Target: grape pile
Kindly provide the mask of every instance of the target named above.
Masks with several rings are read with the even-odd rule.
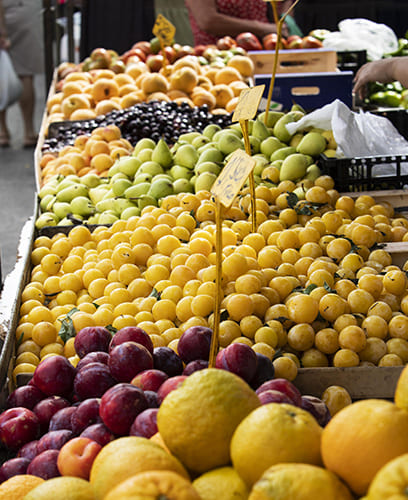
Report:
[[[213,114],[209,112],[207,105],[192,108],[186,102],[179,105],[175,102],[157,101],[151,101],[137,104],[130,108],[119,110],[115,110],[105,115],[98,116],[94,119],[73,122],[69,124],[65,123],[50,129],[49,133],[50,137],[44,141],[42,152],[57,152],[65,146],[73,144],[77,136],[83,134],[89,135],[95,128],[113,124],[117,125],[120,129],[123,137],[134,146],[140,138],[149,137],[156,141],[162,138],[169,144],[175,143],[181,134],[197,131],[201,132],[209,124],[216,124],[224,128],[231,124],[231,114]]]

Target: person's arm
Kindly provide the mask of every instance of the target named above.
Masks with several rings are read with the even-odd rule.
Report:
[[[0,0],[0,49],[8,49],[10,45],[10,42],[8,38],[7,30],[5,22],[5,18],[3,5],[2,0]]]
[[[354,82],[353,92],[364,98],[364,87],[367,83],[372,82],[389,83],[395,81],[399,81],[403,86],[408,88],[408,56],[403,57],[396,57],[383,59],[367,63],[360,68],[355,75]]]
[[[200,1],[198,0],[186,0],[186,4],[194,17],[200,29],[212,35],[219,37],[227,35],[234,37],[243,32],[251,32],[261,38],[267,34],[278,31],[274,23],[268,23],[260,21],[238,18],[220,13],[217,9],[215,0]]]

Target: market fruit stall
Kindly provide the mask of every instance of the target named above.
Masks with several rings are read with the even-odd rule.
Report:
[[[228,54],[223,62],[188,53],[155,68],[140,60],[141,45],[120,59],[124,65],[92,69],[92,60],[107,58],[105,50],[92,55],[84,67],[59,67],[49,94],[35,157],[37,189],[34,212],[21,234],[19,262],[5,281],[0,303],[1,360],[0,367],[1,396],[0,435],[7,456],[0,468],[0,495],[26,486],[24,498],[70,498],[74,491],[89,499],[124,498],[147,491],[174,499],[304,498],[305,484],[313,497],[351,499],[356,494],[379,499],[390,469],[407,462],[408,444],[402,437],[407,422],[408,300],[407,288],[408,202],[399,170],[400,190],[362,191],[363,183],[348,191],[340,190],[326,160],[343,161],[332,129],[306,126],[292,134],[287,127],[308,116],[298,103],[282,111],[259,112],[243,126],[232,119],[242,91],[251,91],[253,66],[246,53]],[[213,190],[238,153],[249,156],[253,176],[222,211]],[[381,179],[388,188],[396,180]],[[216,331],[218,348],[212,353]]]

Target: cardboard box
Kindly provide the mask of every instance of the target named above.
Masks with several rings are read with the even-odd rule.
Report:
[[[303,107],[306,111],[311,111],[330,103],[336,99],[339,99],[351,108],[352,106],[352,86],[353,74],[350,70],[345,72],[309,73],[300,73],[276,74],[274,87],[272,95],[272,101],[282,104],[284,110],[289,110],[293,104],[298,104]],[[263,96],[266,100],[271,80],[271,75],[263,75],[255,74],[254,79],[254,85],[265,85],[265,90]]]

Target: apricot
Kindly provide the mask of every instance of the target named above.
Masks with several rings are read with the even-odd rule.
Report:
[[[201,106],[205,104],[207,105],[210,110],[212,110],[216,105],[216,99],[214,95],[209,91],[199,87],[197,87],[192,93],[191,98],[195,106]]]
[[[142,102],[142,99],[138,96],[136,92],[131,92],[131,93],[124,95],[121,99],[120,104],[120,108],[125,109],[141,102]]]
[[[234,81],[229,84],[229,86],[233,92],[235,97],[238,97],[240,94],[242,90],[249,88],[249,86],[243,81]]]
[[[227,65],[228,67],[232,67],[238,70],[239,73],[244,77],[251,77],[254,73],[254,63],[249,57],[241,55],[234,55],[228,60]]]
[[[101,78],[94,82],[91,92],[91,94],[96,103],[97,102],[102,101],[119,95],[119,87],[117,83],[112,79],[105,78]]]
[[[216,100],[216,107],[225,109],[226,104],[234,97],[234,94],[231,88],[226,84],[215,84],[210,91],[214,96]]]
[[[196,70],[190,67],[186,66],[179,69],[172,74],[170,78],[170,88],[173,89],[180,90],[188,94],[192,92],[197,85],[198,81],[198,76]]]
[[[138,90],[137,86],[136,86],[133,81],[132,83],[125,84],[119,87],[119,97],[122,97],[130,93],[134,92]]]
[[[140,74],[147,73],[149,72],[147,65],[143,62],[142,61],[138,61],[126,66],[125,74],[131,76],[135,81],[139,75],[140,77]]]
[[[114,110],[116,110],[121,109],[121,108],[120,104],[111,99],[105,99],[103,100],[98,102],[95,108],[95,113],[98,115],[104,115]]]
[[[87,120],[95,118],[98,115],[91,109],[77,109],[71,114],[70,119],[73,120]]]
[[[146,95],[156,92],[161,92],[166,93],[169,87],[168,79],[162,75],[158,73],[150,73],[146,74],[141,83],[141,88]]]
[[[234,81],[241,81],[242,77],[240,73],[236,68],[227,66],[226,67],[219,69],[216,74],[214,80],[216,85],[217,84],[228,84]]]

